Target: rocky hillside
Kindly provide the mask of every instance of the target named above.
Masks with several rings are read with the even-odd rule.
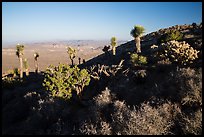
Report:
[[[170,31],[176,31],[176,30],[182,33],[183,34],[183,38],[179,41],[185,41],[190,44],[193,48],[200,51],[198,55],[201,60],[202,56],[202,23],[199,25],[194,25],[196,24],[188,25],[178,25],[163,29],[161,29],[155,32],[150,33],[146,35],[141,38],[141,44],[142,54],[149,56],[156,49],[152,49],[151,46],[155,45],[160,46],[160,44],[158,44],[158,40],[161,36]],[[134,40],[133,40],[123,44],[119,45],[116,49],[116,53],[117,53],[114,61],[113,62],[108,59],[113,58],[111,55],[112,51],[113,50],[109,50],[109,54],[108,55],[102,54],[90,60],[86,63],[86,65],[99,64],[105,64],[110,65],[115,63],[115,64],[119,63],[120,60],[125,58],[128,60],[127,56],[128,52],[129,52],[133,53],[135,50],[135,44]],[[202,60],[199,61],[200,65],[201,65]]]
[[[77,67],[86,68],[91,77],[90,83],[84,87],[81,97],[79,99],[73,91],[73,96],[68,101],[58,97],[53,97],[50,90],[47,91],[42,84],[45,78],[45,73],[36,74],[32,73],[27,77],[22,80],[12,77],[12,75],[2,78],[2,134],[18,134],[75,135],[171,135],[202,135],[202,57],[202,24],[198,25],[187,25],[175,26],[157,31],[149,34],[142,37],[142,53],[135,55],[135,46],[134,41],[130,41],[117,47],[116,52],[116,56],[112,56],[111,50],[94,58]],[[169,41],[161,44],[157,41],[170,30],[179,30],[184,36],[178,41]],[[60,85],[60,81],[53,81]],[[137,57],[141,57],[138,61]]]

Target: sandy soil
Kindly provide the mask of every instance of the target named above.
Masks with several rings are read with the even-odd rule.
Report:
[[[67,53],[67,51],[66,46],[62,45],[57,47],[53,47],[52,45],[41,45],[39,46],[25,46],[24,53],[24,58],[27,58],[29,65],[30,71],[33,72],[34,70],[34,58],[33,56],[34,52],[38,52],[40,56],[38,62],[39,60],[39,66],[40,70],[45,70],[50,64],[57,65],[59,62],[64,63],[68,63],[70,64],[71,62]],[[12,48],[3,48],[2,51],[2,74],[4,74],[8,72],[9,70],[13,70],[15,68],[19,67],[19,61],[15,53],[16,52],[16,48],[14,47]],[[78,58],[80,57],[82,63],[82,59],[85,59],[86,61],[102,53],[102,47],[97,48],[93,48],[92,46],[85,45],[87,46],[74,47],[76,50],[77,48],[77,55],[75,59],[74,58],[74,63],[78,64]]]

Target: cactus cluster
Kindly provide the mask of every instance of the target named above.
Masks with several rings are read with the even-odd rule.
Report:
[[[131,53],[130,60],[133,65],[143,65],[147,64],[147,57],[140,55],[136,54],[138,53],[133,53],[132,55]]]
[[[45,78],[43,84],[43,86],[47,89],[45,90],[51,91],[51,95],[54,97],[58,97],[66,99],[70,99],[72,97],[72,93],[73,91],[77,92],[77,95],[81,96],[81,92],[82,92],[85,86],[89,85],[90,80],[90,76],[87,71],[88,70],[84,69],[80,70],[77,66],[71,67],[69,65],[63,64],[59,64],[59,66],[54,66],[50,65],[47,69],[45,73]]]
[[[176,62],[183,65],[194,63],[193,62],[197,57],[198,59],[198,55],[199,51],[196,50],[187,43],[184,41],[180,42],[173,40],[174,41],[170,41],[166,43],[164,43],[161,45],[165,48],[164,49],[165,54],[164,52],[165,57],[168,57],[172,62]]]

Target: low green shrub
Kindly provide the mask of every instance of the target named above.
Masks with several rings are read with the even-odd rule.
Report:
[[[178,31],[173,30],[171,31],[170,31],[164,34],[159,38],[157,44],[158,42],[158,44],[167,42],[173,40],[177,40],[178,41],[182,39],[183,38],[183,34]]]
[[[72,93],[73,91],[77,92],[77,95],[81,96],[81,92],[82,92],[85,86],[89,85],[90,80],[90,76],[87,71],[88,70],[84,69],[80,70],[77,66],[71,67],[69,65],[63,64],[59,64],[59,66],[52,66],[48,67],[45,73],[45,78],[43,84],[43,85],[46,89],[47,90],[51,91],[51,95],[54,97],[58,97],[66,99],[70,99],[72,97]]]
[[[140,65],[138,66],[143,65],[147,64],[147,57],[140,55],[136,54],[138,53],[133,53],[132,55],[131,53],[130,59],[131,63],[136,66],[136,65]]]

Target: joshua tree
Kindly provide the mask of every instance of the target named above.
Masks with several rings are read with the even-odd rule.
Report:
[[[79,66],[81,63],[81,58],[79,56],[78,61],[79,59]]]
[[[18,68],[14,68],[13,71],[13,77],[17,77],[15,76],[19,75],[19,69]]]
[[[141,26],[135,25],[137,26],[133,26],[135,27],[131,30],[131,33],[130,31],[131,36],[135,38],[136,49],[136,53],[141,53],[140,38],[142,34],[143,34],[145,29]]]
[[[24,52],[23,54],[24,49],[24,45],[17,44],[16,49],[16,54],[19,59],[20,65],[20,78],[23,78],[23,63],[22,59]]]
[[[87,63],[86,62],[84,58],[83,60],[83,64]]]
[[[28,66],[28,62],[26,58],[25,58],[23,62],[25,70],[26,76],[30,75],[29,74]]]
[[[106,44],[102,50],[103,52],[107,53],[110,48],[110,45],[106,46]]]
[[[113,54],[115,57],[116,51],[116,37],[112,37],[111,39],[111,43]]]
[[[35,52],[34,55],[34,60],[35,68],[35,72],[38,73],[39,71],[38,62],[37,61],[39,57],[39,53],[37,52]]]
[[[70,60],[71,58],[72,66],[74,65],[73,61],[76,56],[76,50],[74,48],[70,47],[67,48],[67,52],[69,55]]]

